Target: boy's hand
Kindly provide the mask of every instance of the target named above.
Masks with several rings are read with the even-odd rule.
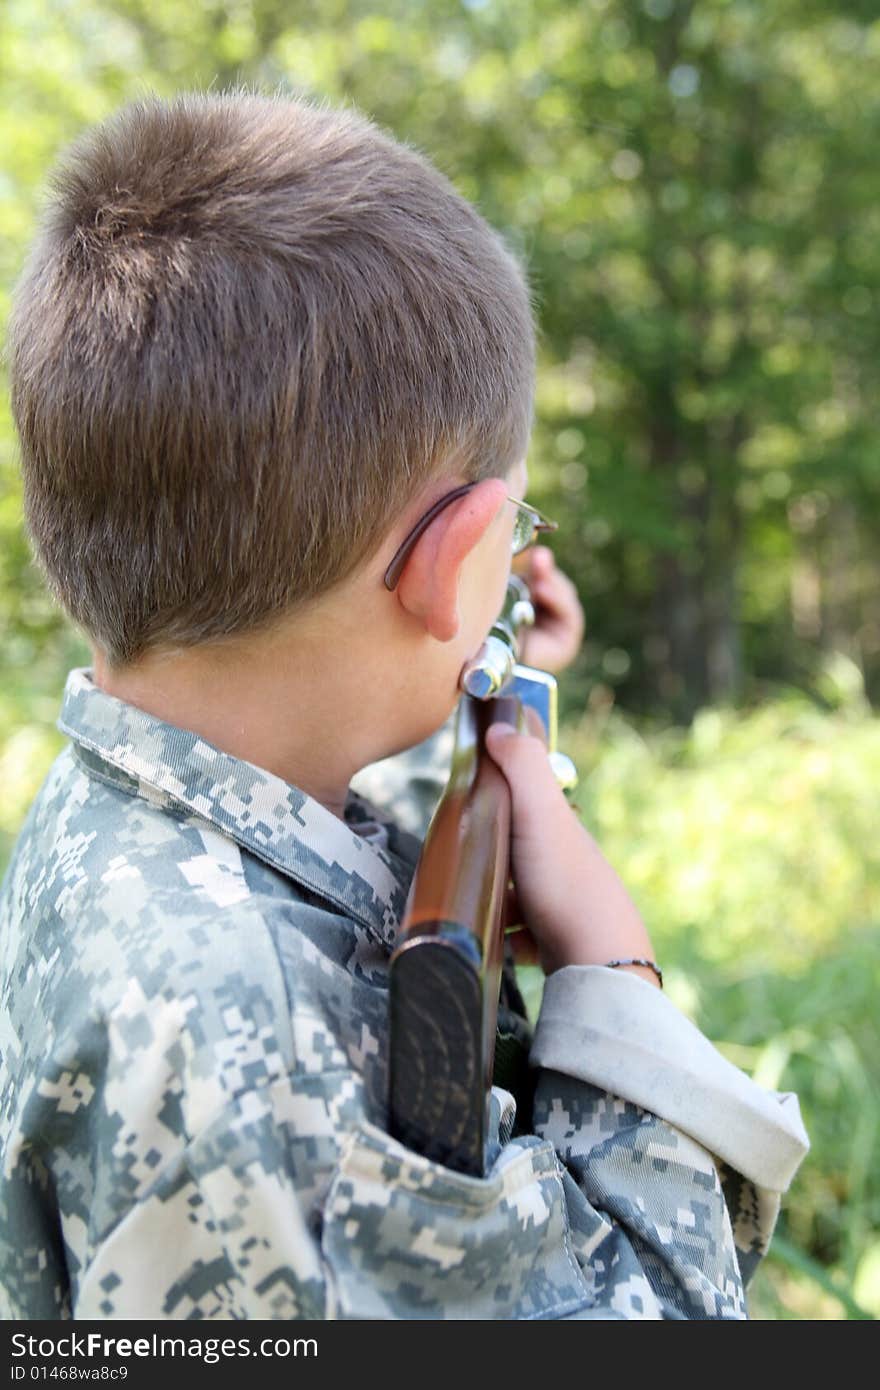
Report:
[[[648,933],[625,888],[569,805],[556,780],[543,741],[535,735],[520,734],[509,725],[497,722],[486,730],[486,748],[504,774],[512,792],[511,868],[520,918],[537,943],[539,961],[546,974],[568,965],[602,965],[616,958],[651,958],[653,953]],[[641,967],[628,967],[654,984],[658,983],[652,972]]]
[[[522,662],[551,673],[557,673],[569,665],[580,649],[584,631],[584,614],[574,584],[556,565],[553,553],[547,546],[535,546],[513,560],[512,570],[529,584],[536,615],[536,625],[526,633],[523,645]]]

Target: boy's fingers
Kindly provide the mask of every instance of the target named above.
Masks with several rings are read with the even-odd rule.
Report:
[[[510,945],[516,965],[536,965],[540,963],[539,950],[537,942],[529,930],[523,927],[510,931],[506,936],[506,940]]]
[[[534,735],[518,733],[512,726],[504,722],[499,722],[487,728],[485,741],[487,751],[506,778],[511,794],[514,832],[517,837],[535,833],[538,826],[537,820],[548,812],[558,797],[563,796],[552,769],[545,744],[542,739]]]
[[[555,557],[550,547],[537,545],[531,547],[520,555],[514,558],[511,566],[513,573],[517,574],[530,584],[552,573],[555,567]]]
[[[492,757],[505,772],[527,774],[550,768],[546,746],[537,735],[520,733],[509,723],[502,721],[490,725],[486,732],[486,746]]]
[[[532,965],[539,964],[539,949],[536,940],[525,925],[524,914],[520,906],[515,883],[510,882],[506,888],[505,905],[502,919],[505,933],[505,941],[509,946],[516,963],[520,965]]]
[[[505,931],[511,929],[522,927],[524,923],[524,915],[520,906],[515,884],[509,883],[506,890],[503,922]]]

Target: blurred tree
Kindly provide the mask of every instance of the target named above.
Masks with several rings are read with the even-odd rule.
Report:
[[[670,712],[685,721],[705,702],[740,700],[768,681],[820,686],[825,649],[844,652],[880,697],[880,590],[875,541],[880,469],[871,403],[877,388],[880,249],[872,170],[880,101],[873,78],[880,42],[880,24],[866,0],[640,0],[504,0],[330,0],[318,11],[299,0],[206,0],[183,11],[169,0],[11,0],[0,18],[6,145],[11,151],[2,274],[7,286],[33,218],[35,187],[57,145],[126,97],[241,81],[355,103],[402,137],[425,149],[524,255],[532,276],[542,331],[542,361],[534,451],[535,494],[567,522],[556,549],[580,586],[590,631],[574,692]],[[54,623],[27,571],[14,499],[0,513],[6,545],[0,604],[21,633]]]

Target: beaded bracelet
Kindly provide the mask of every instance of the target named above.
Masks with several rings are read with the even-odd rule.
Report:
[[[661,989],[663,988],[663,976],[661,968],[653,960],[642,958],[627,958],[623,959],[616,959],[605,963],[607,968],[615,968],[625,966],[640,966],[645,967],[653,971],[659,982]]]

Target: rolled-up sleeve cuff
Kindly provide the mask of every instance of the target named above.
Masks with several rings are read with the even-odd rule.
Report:
[[[810,1146],[795,1094],[765,1091],[720,1054],[702,1034],[658,989],[636,976],[596,966],[569,966],[548,977],[531,1052],[532,1065],[584,1080],[657,1115],[690,1136],[753,1183],[776,1192],[784,1192]]]

